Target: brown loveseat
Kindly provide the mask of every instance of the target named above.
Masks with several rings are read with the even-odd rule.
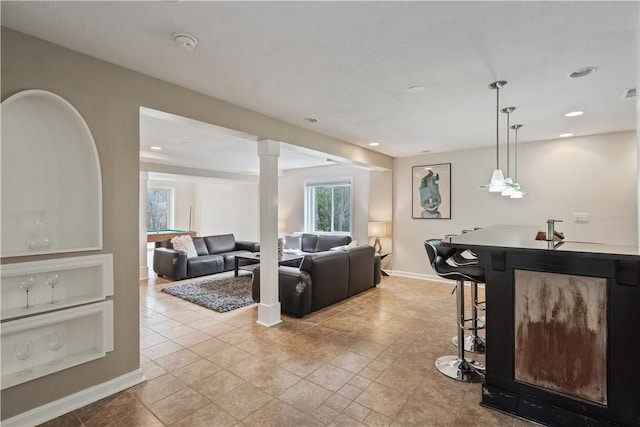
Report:
[[[288,267],[279,267],[279,294],[282,311],[300,317],[374,287],[380,283],[381,276],[380,269],[380,259],[371,245],[363,245],[336,250],[325,251],[306,255],[299,269]],[[254,301],[260,302],[260,268],[255,268],[253,272],[252,294]]]

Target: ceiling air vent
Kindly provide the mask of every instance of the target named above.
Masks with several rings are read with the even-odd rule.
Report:
[[[633,89],[627,89],[623,92],[622,99],[636,97],[636,88],[631,88]]]

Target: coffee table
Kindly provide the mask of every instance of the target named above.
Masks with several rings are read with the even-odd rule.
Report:
[[[260,261],[260,253],[251,253],[249,254],[241,254],[235,256],[234,267],[234,274],[237,278],[239,269],[251,271],[259,265]],[[278,259],[278,266],[290,266],[299,268],[304,258],[304,255],[288,254],[284,253],[283,256]],[[244,260],[245,264],[239,266],[239,260]]]

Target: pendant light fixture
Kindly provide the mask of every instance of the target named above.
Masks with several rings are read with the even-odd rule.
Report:
[[[509,128],[514,129],[515,133],[514,150],[514,176],[515,182],[512,191],[510,195],[511,198],[523,198],[525,193],[520,186],[518,182],[517,170],[518,162],[517,141],[518,143],[518,130],[524,125],[520,124],[515,124]]]
[[[490,192],[502,192],[505,188],[504,175],[499,165],[499,111],[500,113],[499,104],[499,92],[507,83],[507,81],[497,81],[489,84],[489,88],[496,90],[496,169],[492,172],[491,182],[487,185],[480,186],[483,188],[488,188]]]
[[[510,162],[510,115],[517,107],[506,107],[502,109],[501,108],[501,112],[507,115],[507,132],[506,136],[507,144],[507,176],[505,179],[505,188],[500,195],[510,197],[513,193],[513,181],[511,177],[509,168]]]

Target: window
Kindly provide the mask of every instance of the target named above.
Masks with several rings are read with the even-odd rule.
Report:
[[[173,228],[173,189],[167,188],[150,187],[147,191],[147,230],[150,231],[164,230]]]
[[[351,233],[351,208],[352,204],[351,185],[351,179],[343,179],[334,181],[307,183],[305,185],[305,227],[308,232],[317,233]]]

